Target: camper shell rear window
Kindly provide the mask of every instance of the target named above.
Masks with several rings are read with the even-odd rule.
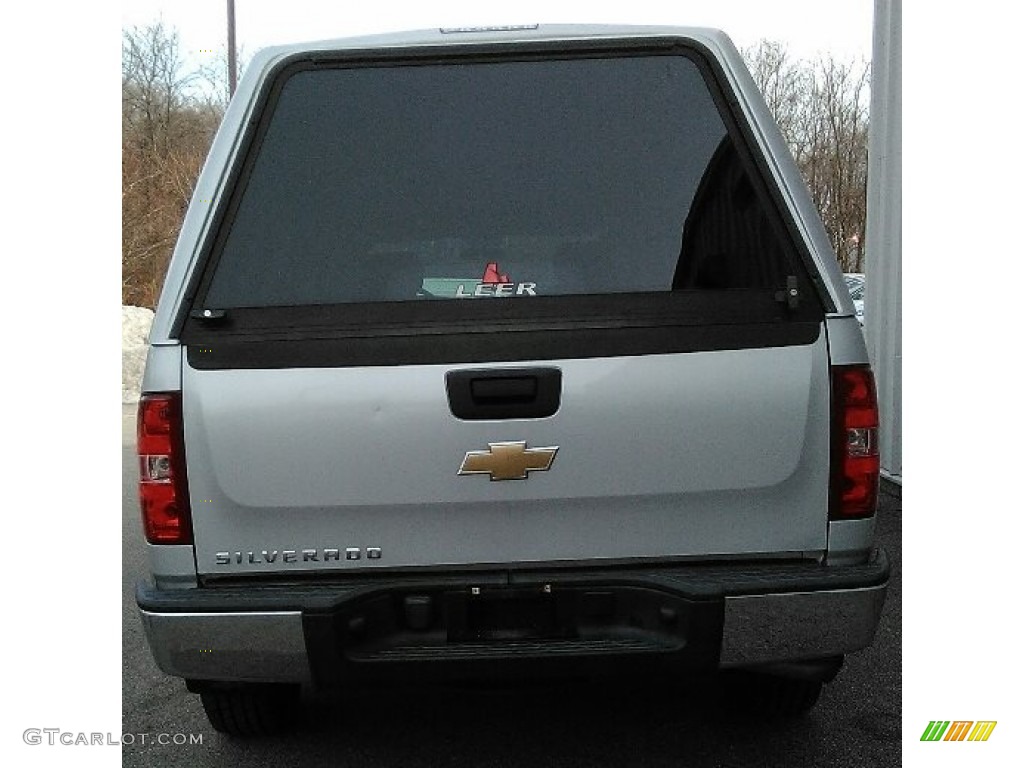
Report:
[[[293,64],[279,74],[212,244],[194,307],[219,310],[442,301],[504,301],[522,303],[545,297],[715,293],[737,291],[778,292],[792,275],[806,275],[794,243],[722,109],[700,57],[677,48],[672,52],[595,53],[547,59],[315,64]]]

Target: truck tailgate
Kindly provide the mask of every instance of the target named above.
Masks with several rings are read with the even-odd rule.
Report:
[[[458,366],[430,366],[200,371],[186,366],[183,384],[186,434],[198,571],[205,574],[430,565],[523,563],[612,558],[779,554],[818,551],[825,547],[828,474],[828,384],[825,334],[806,346],[544,362],[562,369],[561,403],[557,413],[546,419],[463,421],[451,415],[444,376]],[[512,441],[559,449],[548,471],[529,472],[527,479],[495,482],[485,475],[459,475],[465,453]]]

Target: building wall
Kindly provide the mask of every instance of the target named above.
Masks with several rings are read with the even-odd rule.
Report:
[[[875,0],[869,149],[866,251],[865,337],[877,380],[881,417],[880,451],[883,474],[900,481],[902,477],[902,394],[901,219],[902,200],[901,191],[901,0]]]

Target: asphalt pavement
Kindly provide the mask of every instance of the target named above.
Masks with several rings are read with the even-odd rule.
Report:
[[[835,682],[826,687],[816,708],[804,718],[782,723],[714,713],[707,705],[707,685],[673,681],[526,683],[496,687],[436,686],[416,685],[361,689],[305,698],[303,722],[289,735],[246,741],[222,736],[209,726],[197,696],[187,692],[182,681],[161,674],[151,658],[134,605],[134,584],[147,572],[136,495],[137,472],[133,449],[134,408],[125,407],[123,421],[123,766],[274,766],[278,768],[314,765],[376,767],[601,766],[719,768],[822,766],[900,766],[901,760],[901,501],[899,487],[884,483],[876,538],[888,553],[894,570],[874,646],[850,656]]]

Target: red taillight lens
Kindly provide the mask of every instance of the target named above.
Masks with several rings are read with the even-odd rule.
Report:
[[[877,502],[880,464],[878,450],[878,405],[873,375],[869,367],[865,365],[837,366],[832,368],[832,469],[830,519],[851,519],[869,517],[875,514]]]
[[[138,450],[140,478],[140,503],[146,540],[153,544],[192,544],[192,530],[185,469],[183,430],[181,414],[181,398],[179,393],[145,395],[140,399],[138,414]]]

